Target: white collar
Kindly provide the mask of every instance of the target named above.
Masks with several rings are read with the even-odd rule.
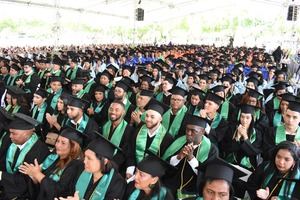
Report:
[[[148,132],[147,132],[149,137],[151,138],[155,136],[160,128],[161,127],[161,123],[156,130],[152,133],[151,134],[148,128]]]
[[[75,125],[80,124],[83,119],[83,115],[78,121],[78,122],[73,121],[75,120],[71,120],[71,124],[72,123]]]
[[[24,144],[20,145],[16,145],[20,150],[21,151],[26,145],[29,140],[29,138]]]

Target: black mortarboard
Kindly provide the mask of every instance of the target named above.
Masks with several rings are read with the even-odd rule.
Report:
[[[45,89],[39,88],[35,91],[35,94],[41,96],[43,98],[47,98],[48,94],[49,94]]]
[[[206,74],[201,74],[198,76],[200,80],[205,80],[207,82],[209,80],[209,76]]]
[[[214,102],[219,105],[221,105],[224,100],[223,98],[216,94],[211,92],[208,92],[206,96],[205,100],[209,100]]]
[[[165,79],[164,80],[169,82],[171,84],[176,85],[177,84],[177,80],[172,77],[172,75],[166,75]]]
[[[246,174],[232,165],[226,162],[226,161],[219,158],[215,158],[215,159],[211,161],[207,164],[204,177],[210,179],[220,179],[228,181],[230,183],[232,183],[233,180],[248,175]]]
[[[201,117],[195,116],[196,115],[187,114],[186,123],[188,125],[192,125],[199,126],[203,128],[206,128],[207,122],[207,120]]]
[[[87,149],[88,149],[96,153],[96,154],[106,158],[110,160],[113,158],[114,153],[116,149],[122,152],[122,150],[118,147],[102,136],[99,132],[95,131],[94,131],[99,137],[95,140],[94,140],[88,144]]]
[[[256,77],[252,76],[253,77],[248,77],[250,78],[246,79],[246,82],[250,82],[255,83],[253,84],[257,87],[258,86],[260,82]]]
[[[286,89],[289,85],[288,83],[284,81],[281,81],[277,83],[272,86],[273,87],[275,88],[275,91],[280,90]]]
[[[230,83],[231,84],[232,84],[236,81],[231,77],[232,76],[226,75],[222,77],[221,80],[222,82],[226,81]]]
[[[289,93],[285,93],[280,95],[281,96],[281,100],[288,101],[288,102],[292,101],[296,101],[296,96],[292,95],[294,94]]]
[[[58,57],[57,56],[53,59],[52,64],[53,64],[61,66],[63,65],[63,61]]]
[[[18,96],[26,94],[26,92],[22,89],[16,86],[7,86],[7,91],[10,95],[14,96]]]
[[[138,163],[137,168],[141,171],[151,175],[153,177],[159,177],[159,178],[165,175],[168,171],[169,170],[175,169],[175,167],[174,167],[167,162],[163,160],[159,157],[149,150],[146,150],[146,152],[148,155],[148,156]]]
[[[148,75],[144,75],[140,77],[141,82],[142,81],[145,81],[149,83],[150,85],[151,83],[151,82],[155,79]]]
[[[105,70],[101,73],[100,72],[100,76],[98,77],[104,76],[108,77],[109,80],[112,80],[113,78],[113,76],[109,71]]]
[[[122,70],[128,70],[132,75],[133,71],[134,73],[135,67],[127,65],[123,65],[125,66],[122,66]]]
[[[127,84],[129,83],[127,83],[123,80],[121,80],[117,82],[115,87],[117,87],[122,88],[126,93],[127,91],[130,87],[131,86]]]
[[[210,89],[210,91],[212,91],[213,93],[220,92],[224,92],[225,90],[225,86],[221,85],[217,85]]]
[[[281,74],[286,75],[286,72],[285,72],[281,70],[276,70],[275,73],[276,76],[281,75]]]
[[[60,76],[51,76],[50,78],[50,82],[59,82],[63,83],[64,82],[64,78]]]
[[[71,127],[68,126],[66,127],[61,131],[60,136],[67,138],[76,142],[81,146],[83,142],[82,133]]]
[[[74,84],[80,84],[84,85],[85,81],[85,79],[83,78],[75,78],[77,79],[73,79],[71,83]]]
[[[204,91],[198,88],[194,87],[193,86],[189,93],[191,95],[197,95],[201,98],[199,99],[204,99],[204,98],[206,94]]]
[[[21,70],[20,69],[20,67],[16,64],[15,63],[11,65],[11,68],[17,71]]]
[[[69,96],[71,97],[70,101],[68,105],[70,106],[79,108],[84,110],[88,103],[88,102],[82,99],[80,99],[74,96]]]
[[[256,110],[256,107],[246,104],[242,104],[241,106],[240,104],[240,109],[241,113],[245,113],[254,115]]]
[[[170,107],[160,102],[154,98],[152,98],[145,107],[145,110],[153,110],[161,114],[162,116],[169,108]]]
[[[4,129],[2,128],[7,128],[6,125],[9,122],[15,119],[13,118],[15,117],[11,116],[13,115],[4,109],[6,108],[0,107],[0,130]]]
[[[249,88],[247,88],[247,92],[249,96],[255,98],[259,99],[264,96],[263,95],[263,94],[260,93],[256,90]]]
[[[105,68],[108,69],[112,69],[115,73],[119,70],[118,69],[115,65],[111,64],[110,64]]]
[[[24,67],[26,65],[32,67],[33,67],[33,62],[31,60],[27,60],[26,62],[25,60]]]
[[[183,97],[185,97],[187,95],[187,91],[180,87],[176,86],[172,88],[169,92],[173,94],[171,95],[179,95]]]
[[[22,113],[15,113],[14,115],[15,119],[9,123],[11,124],[8,125],[8,129],[26,130],[29,130],[35,128],[38,124],[39,126],[39,122],[34,119],[31,117]]]
[[[94,92],[98,91],[99,92],[104,92],[109,88],[101,84],[100,84],[96,86],[94,90]]]
[[[300,114],[300,103],[295,101],[290,101],[288,107],[288,109],[292,111],[299,112]]]
[[[139,94],[141,95],[139,96],[144,96],[153,97],[154,93],[153,91],[149,90],[141,90]]]

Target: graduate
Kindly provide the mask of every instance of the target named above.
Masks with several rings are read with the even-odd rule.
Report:
[[[189,95],[189,99],[187,103],[188,113],[191,114],[198,116],[200,115],[199,111],[203,108],[204,102],[205,92],[197,88],[194,87],[190,90]]]
[[[171,94],[169,90],[171,90],[177,83],[177,82],[171,75],[167,75],[163,81],[162,80],[161,87],[162,91],[157,94],[155,98],[160,102],[161,102],[167,105],[170,105],[170,102]]]
[[[9,77],[8,77],[6,82],[6,86],[11,86],[16,85],[16,81],[19,77],[19,73],[20,69],[18,65],[16,64],[12,64],[9,71]]]
[[[97,134],[93,132],[99,130],[99,128],[97,124],[93,119],[89,118],[87,114],[86,115],[84,111],[87,105],[87,102],[83,100],[73,96],[72,95],[69,104],[68,102],[67,109],[67,114],[68,118],[65,123],[66,126],[69,126],[74,128],[80,132],[84,135],[83,140],[83,147],[87,147],[85,146],[91,141],[97,138]]]
[[[27,99],[23,96],[26,94],[25,91],[20,88],[16,86],[7,86],[7,90],[6,97],[7,106],[5,108],[8,112],[12,114],[19,113],[30,114],[30,108],[28,104]]]
[[[19,171],[24,174],[28,175],[33,181],[34,185],[38,186],[39,190],[35,195],[30,197],[31,200],[36,199],[45,200],[47,199],[52,200],[56,197],[73,195],[75,191],[74,190],[75,184],[77,180],[79,175],[83,169],[83,163],[80,159],[82,155],[81,148],[82,141],[82,137],[81,133],[72,128],[67,128],[63,129],[55,144],[55,151],[51,154],[40,164],[35,159],[33,163],[29,163],[25,162],[19,167]]]
[[[257,168],[258,162],[257,158],[262,151],[263,138],[263,134],[260,129],[255,128],[254,123],[255,125],[255,107],[246,104],[240,106],[239,119],[238,123],[231,125],[226,134],[222,143],[222,151],[224,157],[230,163],[239,165],[252,171]]]
[[[275,148],[270,161],[262,163],[251,175],[248,180],[247,185],[247,189],[250,196],[252,200],[261,199],[271,199],[275,197],[278,199],[300,199],[299,192],[299,184],[295,184],[297,182],[285,180],[288,179],[300,179],[299,156],[299,149],[296,145],[289,141],[283,141],[278,144]]]
[[[162,185],[161,178],[167,174],[168,174],[167,170],[172,170],[172,166],[158,157],[154,155],[149,153],[149,155],[145,158],[138,164],[136,172],[134,181],[130,182],[127,188],[127,198],[125,199],[132,200],[154,199],[167,200],[173,200],[174,198],[171,193],[166,187]]]
[[[167,106],[161,103],[155,99],[151,99],[149,103],[146,108],[145,124],[141,124],[136,130],[134,134],[132,135],[131,144],[129,152],[128,165],[126,172],[126,177],[129,178],[134,174],[135,167],[146,155],[145,150],[149,149],[158,156],[162,156],[164,152],[167,148],[173,141],[172,136],[168,134],[166,129],[161,123],[163,114],[165,113],[168,108]]]
[[[188,198],[195,197],[197,189],[196,188],[197,177],[198,171],[198,167],[206,164],[210,160],[215,158],[218,154],[218,150],[216,146],[205,136],[205,129],[207,125],[207,120],[193,115],[188,115],[187,117],[185,134],[177,139],[169,146],[165,152],[162,157],[165,160],[169,160],[170,164],[174,166],[178,169],[175,174],[171,177],[165,179],[166,186],[170,188],[174,194],[176,194],[177,198],[183,197]]]
[[[1,199],[9,199],[18,198],[23,199],[32,196],[35,192],[35,188],[29,188],[28,182],[31,181],[29,177],[20,173],[19,170],[20,165],[25,162],[30,163],[34,163],[35,158],[39,164],[48,156],[49,152],[47,145],[40,140],[37,135],[34,131],[34,129],[38,124],[38,122],[30,117],[21,113],[14,114],[15,119],[8,125],[9,134],[11,139],[10,144],[7,150],[5,161],[5,169],[2,171],[0,171],[0,183],[3,189],[1,195]],[[6,146],[5,144],[0,147],[3,148]]]
[[[47,89],[47,92],[52,95],[50,95],[48,96],[47,101],[48,106],[49,106],[54,110],[58,109],[56,108],[58,99],[62,93],[63,92],[63,88],[62,88],[64,80],[62,77],[58,76],[53,76],[51,77],[50,78],[50,88]]]
[[[246,176],[246,174],[232,165],[229,164],[225,161],[219,158],[216,158],[208,163],[205,169],[204,177],[200,172],[198,178],[199,197],[196,198],[196,200],[209,200],[214,199],[231,200],[235,199],[234,197],[235,189],[233,186],[234,181],[241,177]]]
[[[174,138],[180,137],[179,133],[183,134],[184,133],[184,129],[185,117],[187,112],[187,108],[185,105],[185,101],[186,101],[185,97],[187,93],[187,91],[177,86],[170,90],[171,94],[170,104],[170,108],[163,116],[162,124],[166,129],[169,134]]]
[[[113,167],[112,161],[113,155],[117,147],[104,138],[99,136],[99,139],[91,142],[87,147],[84,153],[84,171],[80,175],[76,183],[75,190],[76,190],[75,197],[65,198],[68,199],[75,199],[79,200],[83,199],[96,200],[107,200],[122,199],[125,193],[126,187],[126,181],[122,177]]]
[[[134,133],[134,129],[124,120],[125,112],[125,105],[120,101],[116,100],[110,104],[110,106],[108,110],[108,116],[109,120],[105,123],[102,129],[102,135],[112,143],[116,146],[121,148],[123,153],[119,152],[114,153],[113,160],[118,165],[119,169],[120,173],[121,172],[125,171],[125,160],[126,162],[128,156],[129,146],[131,142],[132,137],[132,133]]]

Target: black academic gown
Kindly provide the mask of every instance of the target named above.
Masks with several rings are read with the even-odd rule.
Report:
[[[126,182],[122,176],[119,173],[115,172],[112,177],[111,181],[106,192],[104,200],[108,200],[123,199],[123,197],[126,191]],[[93,193],[96,188],[97,184],[99,183],[101,179],[100,178],[97,182],[93,183],[93,178],[91,178],[88,186],[84,195],[84,199],[89,199]]]
[[[127,186],[126,193],[126,198],[123,199],[128,199],[133,192],[134,192],[136,188],[134,186],[134,181],[130,182]],[[141,189],[139,196],[134,200],[151,200],[152,197],[156,195],[155,194],[150,196],[146,196],[146,194]],[[175,199],[170,191],[167,189],[166,197],[163,199],[159,199],[162,200],[175,200]]]
[[[228,121],[223,118],[222,118],[219,124],[216,128],[212,128],[211,126],[211,129],[208,135],[208,137],[211,141],[213,143],[219,148],[221,142],[225,136],[226,133],[228,128]]]
[[[133,134],[132,137],[131,144],[129,147],[129,151],[127,165],[130,166],[135,166],[137,165],[136,156],[136,144],[137,136],[141,127],[142,127],[143,123],[140,123],[139,127],[136,130]],[[162,141],[159,148],[159,156],[162,156],[167,148],[170,146],[173,141],[173,140],[172,136],[166,133],[166,134],[162,140]],[[155,136],[154,136],[150,138],[148,134],[147,137],[147,141],[144,142],[146,143],[145,152],[150,147],[152,143]]]
[[[26,95],[28,102],[31,102],[32,100],[33,95],[37,88],[40,82],[40,79],[38,75],[36,74],[38,73],[33,73],[31,76],[30,82],[29,83],[25,83],[25,79],[26,80],[28,76],[24,74],[21,77],[21,78],[23,81],[25,85],[22,87],[24,91],[25,91],[29,94]]]
[[[251,135],[248,140],[244,141],[236,141],[233,137],[238,125],[232,125],[228,130],[225,136],[223,141],[221,143],[221,151],[220,153],[223,157],[225,159],[232,156],[233,153],[235,159],[233,159],[237,161],[232,163],[235,164],[240,165],[241,160],[245,157],[249,157],[252,167],[247,169],[253,171],[257,166],[257,160],[256,156],[260,154],[262,151],[263,137],[261,131],[255,128],[256,138],[251,144],[250,137],[251,139]],[[251,131],[251,134],[253,134],[253,131]],[[248,167],[244,166],[242,167],[244,167]]]
[[[283,176],[280,172],[276,170],[274,171],[274,167],[271,167],[271,166],[270,162],[265,162],[258,166],[258,167],[250,176],[247,183],[247,190],[252,200],[257,200],[261,199],[256,196],[256,191],[261,188],[262,188],[262,185],[268,176],[269,175],[274,172],[274,173],[272,177],[267,185],[268,188],[269,186],[269,191],[272,191],[275,186],[278,182],[280,177],[284,177]],[[291,190],[290,193],[295,199],[299,199],[300,197],[299,193],[300,189],[300,184],[298,183],[297,183],[294,188],[292,192]],[[272,196],[278,196],[280,190],[283,185],[283,181],[281,181],[278,185],[277,190],[276,188]],[[285,185],[289,188],[288,184],[293,183],[291,182],[287,182],[289,183]],[[286,199],[290,199],[287,197],[283,198]],[[283,199],[282,196],[281,199]],[[266,167],[269,166],[268,168]],[[289,177],[292,178],[294,177]]]
[[[36,189],[35,187],[31,187],[31,179],[26,175],[21,174],[20,172],[16,172],[13,174],[11,174],[3,170],[2,174],[2,178],[0,182],[4,190],[4,194],[3,192],[4,199],[6,198],[11,199],[17,197],[21,199],[28,198],[30,199],[30,195],[31,196],[36,193]],[[30,163],[34,163],[34,159],[38,159],[38,163],[42,163],[49,153],[49,150],[46,144],[38,140],[32,147],[26,155],[24,159],[24,162]]]
[[[0,147],[0,171],[5,171],[6,169],[6,164],[5,166],[6,158],[7,151],[11,143],[10,135],[9,131],[2,130],[1,133],[2,143]]]
[[[65,168],[62,173],[59,181],[57,182],[50,178],[49,176],[56,170],[56,166],[57,162],[53,163],[48,169],[43,172],[46,175],[42,180],[40,184],[39,191],[38,195],[36,199],[39,200],[52,200],[56,197],[62,197],[73,196],[75,191],[75,185],[78,178],[84,167],[82,161],[78,160],[72,160]]]
[[[182,192],[189,194],[196,194],[197,191],[198,193],[197,182],[197,176],[190,165],[186,159],[182,159],[175,167],[177,168],[176,172],[170,177],[166,177],[161,181],[171,190],[175,197],[176,195],[176,190],[180,188],[181,182],[181,180],[184,186],[185,185],[182,189]],[[211,144],[211,147],[208,155],[208,159],[202,163],[198,161],[199,170],[201,170],[205,166],[208,161],[215,159],[218,155],[218,151],[217,147],[213,144]],[[194,151],[193,153],[196,158],[196,156],[198,150],[198,146]],[[173,156],[176,156],[181,150],[180,148]],[[181,175],[183,172],[183,180],[182,180],[181,179]]]
[[[100,128],[102,128],[104,124],[108,121],[108,114],[109,104],[106,100],[103,102],[103,106],[100,112],[96,113],[94,112],[94,114],[92,115],[90,115],[89,114],[90,118],[94,119],[96,123],[97,123]],[[96,105],[96,103],[92,102],[92,104],[94,111],[95,111]]]

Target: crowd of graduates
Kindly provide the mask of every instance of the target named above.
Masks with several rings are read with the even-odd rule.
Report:
[[[300,199],[300,127],[300,101],[295,87],[290,83],[287,74],[287,67],[260,48],[234,47],[219,47],[203,45],[170,45],[157,46],[147,45],[132,47],[124,45],[101,45],[21,48],[21,47],[0,48],[0,95],[1,99],[0,120],[0,199],[51,199],[68,200],[87,199],[93,200],[134,199],[199,199],[209,200],[214,199]]]

